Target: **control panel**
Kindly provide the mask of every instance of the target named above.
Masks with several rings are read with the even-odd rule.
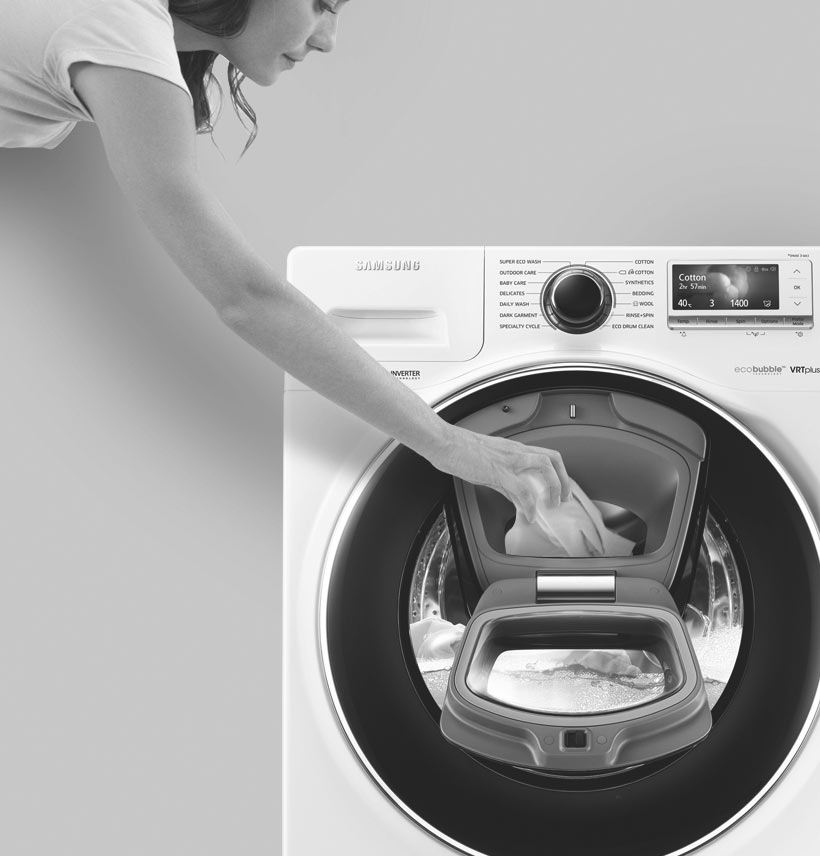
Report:
[[[417,389],[431,388],[456,376],[466,385],[471,377],[535,364],[588,361],[651,370],[690,386],[720,384],[724,389],[820,390],[820,330],[814,330],[814,269],[820,259],[820,247],[573,247],[525,246],[460,247],[374,246],[296,248],[289,256],[288,277],[339,327],[405,383]]]
[[[743,259],[669,260],[667,267],[668,295],[668,325],[673,329],[711,328],[770,329],[799,329],[813,327],[812,263],[809,259],[767,258],[748,257]]]
[[[661,327],[673,330],[707,330],[770,331],[811,329],[813,325],[813,263],[806,253],[750,248],[741,250],[743,255],[712,253],[706,248],[653,248],[628,252],[621,249],[569,251],[537,249],[485,248],[485,279],[493,312],[487,317],[492,328],[523,333],[541,329],[576,335],[598,331],[644,331]]]

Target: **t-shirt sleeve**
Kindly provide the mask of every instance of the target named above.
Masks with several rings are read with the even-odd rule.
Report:
[[[87,112],[71,86],[69,68],[74,63],[84,61],[105,65],[131,69],[156,76],[175,84],[190,94],[181,72],[174,42],[172,18],[160,0],[105,0],[92,6],[64,23],[56,30],[46,46],[44,58],[45,73],[57,93],[85,113]]]

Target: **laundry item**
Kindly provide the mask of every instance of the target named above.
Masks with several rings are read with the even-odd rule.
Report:
[[[463,624],[455,624],[439,618],[427,618],[410,625],[411,643],[417,660],[433,660],[452,659],[458,647],[465,629]]]
[[[520,513],[505,538],[505,547],[507,555],[549,557],[593,557],[628,556],[632,554],[635,543],[609,530],[605,525],[600,511],[576,482],[572,480],[571,498],[553,509],[539,507],[533,522],[529,522]]]

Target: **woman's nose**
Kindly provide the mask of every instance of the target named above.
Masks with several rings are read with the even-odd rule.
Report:
[[[331,52],[335,46],[338,26],[338,15],[326,14],[322,18],[315,32],[308,41],[309,46],[317,50],[324,52]]]

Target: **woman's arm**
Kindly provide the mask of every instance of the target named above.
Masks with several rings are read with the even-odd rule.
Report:
[[[198,173],[192,108],[184,92],[171,83],[140,72],[79,62],[70,68],[74,86],[98,125],[112,172],[127,197],[185,275],[203,293],[227,325],[283,369],[313,389],[413,449],[443,471],[499,490],[531,519],[538,501],[552,506],[569,497],[570,483],[558,453],[478,434],[450,425],[336,327],[313,303],[274,272],[253,250]]]

